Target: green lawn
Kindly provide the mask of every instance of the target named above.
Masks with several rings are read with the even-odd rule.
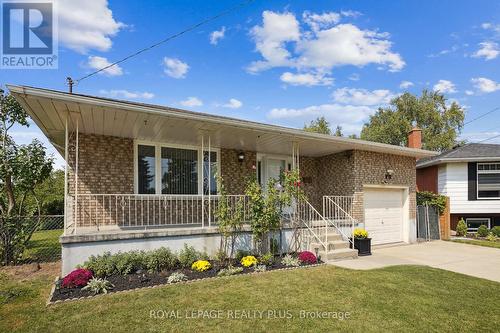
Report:
[[[451,332],[495,332],[500,326],[498,307],[499,283],[423,266],[398,266],[368,271],[355,271],[329,266],[216,279],[187,284],[166,286],[158,288],[121,294],[109,295],[92,299],[54,305],[46,308],[45,303],[53,279],[48,276],[39,276],[25,282],[18,282],[4,274],[0,279],[0,332],[94,332],[241,331],[264,332],[326,331],[377,332],[385,331],[426,332],[432,331]],[[342,321],[337,319],[300,319],[300,310],[339,312],[350,312],[350,318]],[[266,311],[265,319],[228,319],[228,311],[236,310]],[[190,319],[185,317],[185,311],[222,310],[222,319]],[[150,318],[151,310],[179,311],[181,319],[166,319]],[[270,318],[267,311],[273,311],[276,316],[287,311],[293,315],[291,319]]]
[[[23,260],[27,262],[50,262],[60,260],[61,256],[61,246],[59,242],[59,236],[61,236],[64,230],[60,229],[56,229],[54,230],[46,230],[35,232],[28,243],[26,250],[24,251]]]
[[[462,239],[452,239],[453,242],[468,244],[482,246],[486,247],[499,248],[500,250],[500,242],[496,241],[479,240],[471,239],[466,239],[468,240]]]

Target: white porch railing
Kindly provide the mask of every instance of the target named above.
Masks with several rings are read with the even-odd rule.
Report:
[[[183,195],[147,195],[125,194],[78,194],[76,201],[74,196],[68,196],[67,209],[66,234],[74,233],[98,231],[104,228],[143,228],[189,226],[197,226],[208,227],[217,224],[216,210],[221,196]],[[244,195],[228,195],[226,199],[231,210],[235,210],[240,200],[244,210],[243,217],[244,221],[249,221],[249,211],[248,198]]]
[[[355,228],[361,224],[353,216],[353,210],[354,196],[323,196],[323,216],[333,223],[345,240],[352,242],[351,238]]]

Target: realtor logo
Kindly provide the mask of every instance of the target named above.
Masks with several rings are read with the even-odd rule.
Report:
[[[22,1],[4,0],[2,3],[2,12],[1,59],[0,68],[5,69],[53,69],[57,68],[57,49],[56,26],[57,22],[54,12],[54,3],[50,0],[46,0],[42,1],[32,0],[28,2]]]

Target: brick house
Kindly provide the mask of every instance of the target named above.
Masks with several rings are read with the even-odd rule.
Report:
[[[328,259],[357,256],[347,246],[353,226],[365,227],[371,236],[373,244],[415,242],[416,186],[416,159],[432,156],[436,153],[419,149],[419,131],[412,132],[409,141],[414,147],[403,147],[307,132],[300,130],[171,108],[22,86],[8,86],[11,92],[66,160],[65,229],[62,238],[63,275],[92,254],[167,246],[176,251],[186,243],[211,253],[216,251],[219,241],[214,210],[219,200],[215,178],[217,172],[223,176],[231,206],[240,201],[247,202],[244,192],[246,181],[255,176],[263,186],[272,178],[278,178],[283,170],[299,169],[307,196],[305,202],[295,203],[287,209],[291,220],[300,221],[300,228],[284,227],[283,247],[297,240],[297,229],[301,246],[323,252]],[[240,247],[246,247],[251,243],[249,228],[244,228]]]

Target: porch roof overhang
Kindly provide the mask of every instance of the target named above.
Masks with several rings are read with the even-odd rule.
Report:
[[[46,136],[63,156],[65,139],[65,123],[68,118],[68,131],[75,131],[77,122],[80,133],[122,137],[155,142],[166,142],[174,144],[199,145],[202,137],[210,137],[212,146],[216,147],[254,151],[273,154],[291,154],[293,142],[299,143],[301,156],[322,156],[348,150],[361,150],[422,158],[436,155],[435,152],[361,140],[307,132],[297,129],[278,126],[161,106],[111,99],[24,86],[6,85],[11,93],[15,97]]]

